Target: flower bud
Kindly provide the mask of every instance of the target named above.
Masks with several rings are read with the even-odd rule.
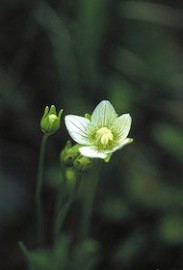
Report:
[[[61,109],[57,115],[56,109],[54,105],[53,104],[50,108],[50,110],[48,106],[45,107],[45,108],[43,116],[40,122],[41,129],[45,134],[50,135],[55,133],[60,127],[60,122],[63,110]]]
[[[60,159],[62,163],[63,161],[65,165],[69,167],[72,167],[73,165],[74,160],[80,155],[79,150],[80,145],[78,144],[77,144],[73,146],[72,145],[70,141],[69,140],[66,144],[66,145],[62,151],[61,152]]]
[[[71,168],[66,168],[65,172],[66,182],[67,187],[69,191],[72,191],[76,183],[77,175],[75,169],[70,167]]]
[[[92,164],[92,159],[87,157],[82,156],[80,155],[79,157],[74,160],[73,164],[76,170],[77,169],[80,173],[88,171],[91,168]]]

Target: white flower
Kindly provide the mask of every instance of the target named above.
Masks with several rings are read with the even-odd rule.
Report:
[[[73,115],[67,115],[65,118],[65,123],[67,128],[70,135],[74,141],[81,145],[79,149],[80,153],[84,156],[92,158],[100,158],[105,160],[109,159],[112,153],[133,141],[133,139],[127,137],[130,130],[131,124],[131,116],[128,114],[123,114],[119,118],[115,111],[115,110],[110,102],[106,100],[103,100],[97,105],[92,114],[90,120],[84,117],[77,116]]]

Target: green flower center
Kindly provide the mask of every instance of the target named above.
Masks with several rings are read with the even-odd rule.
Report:
[[[111,144],[113,142],[114,136],[111,130],[106,127],[104,127],[100,128],[98,131],[97,129],[96,135],[97,143],[101,144],[103,148],[105,148]]]

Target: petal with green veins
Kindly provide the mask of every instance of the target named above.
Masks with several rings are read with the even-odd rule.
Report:
[[[99,152],[95,147],[91,146],[82,146],[84,147],[80,147],[79,150],[82,155],[90,158],[98,158],[105,159],[108,155],[108,154],[103,152]]]
[[[122,141],[123,140],[128,136],[131,126],[131,124],[132,120],[130,115],[128,114],[124,114],[122,115],[115,120],[113,124],[113,128],[114,132],[118,133],[117,134],[117,138]]]
[[[90,145],[89,139],[88,136],[88,126],[90,125],[90,121],[87,119],[83,117],[72,115],[67,115],[65,118],[65,123],[69,133],[72,138],[75,142],[80,143],[78,144]]]
[[[126,138],[125,140],[121,140],[118,144],[117,146],[110,150],[104,152],[108,153],[112,153],[124,147],[124,146],[133,142],[133,139],[131,138]]]
[[[91,121],[94,126],[99,127],[107,127],[114,122],[117,117],[117,115],[114,108],[111,103],[107,100],[103,100],[97,105],[93,112],[91,116]]]

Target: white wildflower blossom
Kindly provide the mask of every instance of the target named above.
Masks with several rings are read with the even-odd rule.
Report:
[[[127,137],[130,130],[131,124],[131,116],[128,114],[124,114],[118,117],[111,103],[107,100],[103,100],[97,105],[92,114],[90,121],[88,118],[72,115],[66,115],[65,120],[66,126],[70,135],[74,141],[81,145],[79,149],[81,155],[91,158],[99,158],[107,160],[109,159],[112,153],[133,141],[133,139]]]

